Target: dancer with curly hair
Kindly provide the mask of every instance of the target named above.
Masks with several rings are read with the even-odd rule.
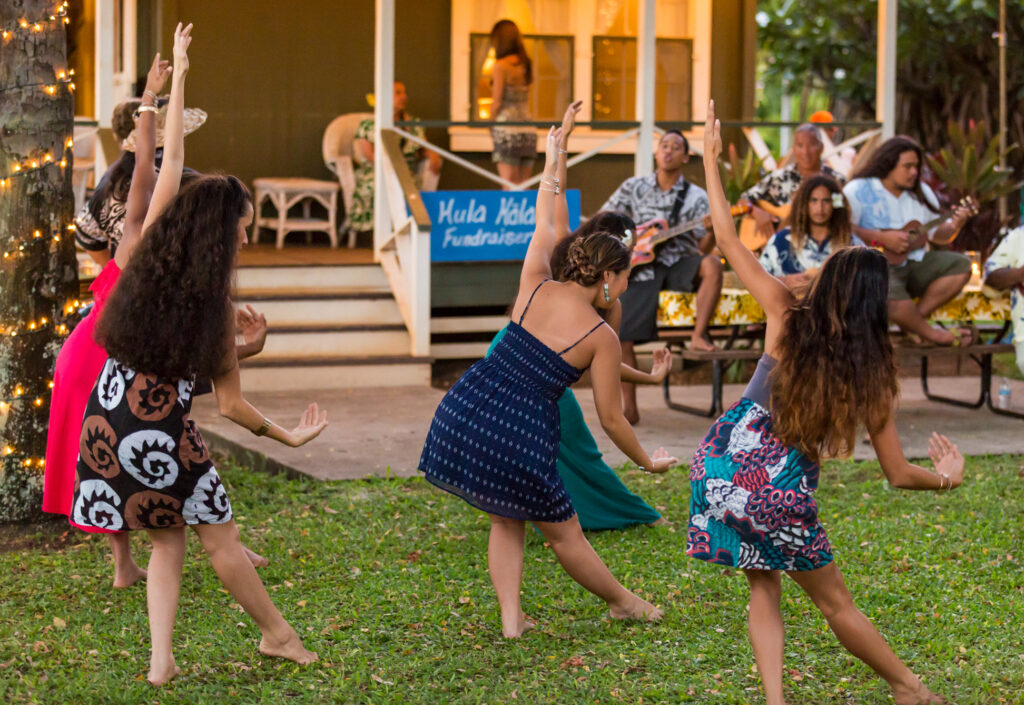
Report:
[[[961,485],[965,459],[946,437],[933,434],[930,453],[935,473],[906,461],[893,418],[898,385],[888,328],[887,299],[889,268],[882,253],[860,246],[838,250],[825,263],[804,296],[798,297],[778,279],[768,274],[738,238],[718,172],[722,136],[710,102],[704,134],[704,161],[712,218],[722,252],[767,315],[765,351],[742,398],[714,423],[695,455],[690,472],[692,493],[686,553],[695,559],[742,569],[750,585],[749,636],[769,705],[784,704],[782,681],[784,630],[780,603],[782,572],[787,573],[813,600],[844,647],[888,682],[897,705],[942,703],[897,656],[865,615],[858,610],[833,559],[831,546],[819,519],[814,495],[819,479],[819,458],[851,453],[860,424],[867,426],[883,472],[892,486],[910,490],[948,490]]]

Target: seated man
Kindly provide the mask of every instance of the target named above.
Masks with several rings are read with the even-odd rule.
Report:
[[[803,180],[813,176],[827,175],[842,186],[844,182],[843,176],[822,162],[824,142],[817,126],[806,122],[795,129],[791,163],[764,176],[757,184],[740,195],[740,203],[752,205],[751,214],[756,223],[756,232],[765,241],[775,233],[777,217],[756,204],[763,201],[777,207],[785,206],[791,202],[793,196]]]
[[[708,327],[721,294],[723,265],[719,257],[709,254],[714,247],[714,235],[702,223],[657,246],[654,263],[637,266],[631,273],[629,287],[620,298],[622,305],[622,321],[620,334],[624,364],[636,366],[634,344],[657,339],[656,319],[660,290],[665,289],[691,292],[696,291],[696,318],[691,347],[700,350],[715,350],[708,334]],[[661,137],[655,156],[657,168],[654,174],[627,179],[612,195],[601,209],[622,212],[639,224],[655,219],[665,219],[670,227],[700,219],[710,212],[705,190],[687,181],[681,170],[689,158],[688,142],[679,131],[670,130]],[[639,419],[634,385],[623,382],[625,417],[635,424]]]
[[[838,183],[829,176],[817,175],[803,181],[792,199],[791,226],[781,230],[770,239],[763,250],[760,261],[766,271],[780,279],[792,289],[808,285],[819,268],[834,251],[851,245],[862,246],[861,240],[852,234],[848,206]]]
[[[985,265],[985,284],[999,290],[1011,289],[1011,313],[1013,324],[1013,341],[1015,346],[1018,367],[1024,372],[1024,225],[1007,234],[988,258]]]
[[[375,122],[372,117],[364,120],[359,124],[353,141],[354,173],[355,181],[351,214],[347,212],[343,231],[363,232],[372,230],[374,226],[374,200]],[[442,160],[439,154],[406,139],[401,139],[401,146],[403,155],[410,170],[417,181],[417,187],[421,189],[419,165],[420,160],[427,160],[427,168],[435,181],[441,170]],[[393,105],[395,122],[416,120],[406,112],[408,100],[405,85],[397,80],[394,84]],[[422,127],[410,126],[401,129],[425,140],[425,133]]]
[[[913,220],[925,225],[936,221],[940,208],[938,200],[931,188],[919,179],[924,150],[913,140],[905,136],[896,136],[883,143],[843,189],[850,204],[853,232],[867,244],[882,248],[890,260],[889,281],[889,317],[906,332],[933,343],[948,345],[961,340],[954,332],[929,325],[928,318],[938,308],[958,295],[971,277],[970,260],[962,254],[928,249],[928,240],[943,243],[951,242],[971,214],[967,208],[956,208],[951,216],[928,233],[917,233],[903,228]]]

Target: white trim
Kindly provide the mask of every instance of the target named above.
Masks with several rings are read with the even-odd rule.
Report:
[[[395,41],[395,0],[375,0],[375,30],[374,99],[375,141],[379,154],[374,163],[374,244],[375,256],[379,258],[381,249],[392,234],[392,224],[388,200],[388,189],[382,187],[386,182],[385,159],[381,158],[383,150],[382,129],[393,127],[394,119],[393,110],[394,57]]]
[[[634,176],[643,176],[653,171],[656,59],[656,0],[638,0],[638,23],[635,104],[635,118],[641,123],[634,158]]]
[[[897,17],[898,0],[878,0],[878,15],[876,89],[876,120],[882,124],[882,138],[886,140],[895,134],[897,37],[898,30]]]

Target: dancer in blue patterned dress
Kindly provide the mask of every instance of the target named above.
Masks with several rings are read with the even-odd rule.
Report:
[[[884,474],[893,487],[915,490],[949,490],[960,485],[965,463],[956,446],[943,436],[933,434],[930,454],[936,472],[909,463],[904,456],[892,416],[898,389],[887,317],[888,266],[882,254],[860,246],[840,249],[825,262],[806,294],[798,298],[780,281],[767,273],[738,239],[717,168],[722,139],[711,102],[705,128],[704,163],[713,222],[721,251],[767,314],[765,352],[742,399],[715,422],[693,458],[690,474],[692,493],[687,553],[696,559],[743,569],[750,585],[749,635],[769,705],[784,704],[782,681],[784,630],[781,609],[781,571],[786,571],[811,597],[844,647],[888,682],[898,705],[941,702],[894,653],[870,621],[856,608],[834,561],[831,546],[820,523],[814,497],[819,475],[819,458],[851,453],[860,424],[868,429]]]
[[[567,253],[564,282],[553,281],[550,262],[557,240],[554,225],[555,198],[565,177],[565,143],[580,102],[569,106],[561,129],[552,128],[547,138],[544,177],[537,196],[536,227],[525,258],[511,324],[491,355],[475,364],[447,393],[436,412],[418,465],[430,482],[488,513],[491,523],[488,556],[489,569],[501,610],[503,634],[515,639],[532,625],[521,610],[520,597],[526,520],[534,523],[547,539],[566,572],[581,585],[607,602],[612,618],[659,619],[662,611],[626,589],[614,578],[584,536],[556,466],[560,434],[558,400],[568,386],[576,382],[585,369],[590,368],[596,405],[605,431],[626,455],[648,472],[663,472],[677,463],[662,449],[648,456],[623,415],[619,387],[621,355],[617,337],[594,309],[609,307],[627,286],[631,249],[621,238],[599,231],[573,242]]]

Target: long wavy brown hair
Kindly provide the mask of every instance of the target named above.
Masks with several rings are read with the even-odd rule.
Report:
[[[871,433],[880,430],[889,419],[899,392],[892,345],[888,333],[888,265],[882,253],[870,248],[852,247],[836,251],[825,263],[807,294],[793,304],[779,337],[778,363],[771,375],[772,430],[784,444],[800,448],[811,460],[851,454],[859,425],[864,424]]]
[[[794,250],[799,250],[810,235],[811,225],[809,205],[811,195],[818,187],[824,187],[832,194],[839,194],[843,204],[843,208],[833,208],[831,217],[827,225],[832,247],[836,249],[848,246],[851,242],[851,226],[849,205],[838,183],[831,177],[820,174],[804,180],[794,195],[792,201],[792,219],[790,239]]]
[[[918,176],[910,191],[913,197],[929,209],[935,211],[925,196],[921,184],[921,176],[926,166],[924,151],[920,144],[910,137],[905,135],[897,135],[882,143],[861,167],[850,176],[850,180],[865,178],[873,178],[884,179],[895,169],[902,154],[909,151],[914,152],[917,156],[919,164]]]
[[[237,227],[251,200],[248,189],[234,176],[205,175],[192,179],[177,195],[151,226],[126,265],[97,325],[95,337],[111,357],[139,372],[166,378],[214,377],[225,371],[226,355],[233,340],[233,309],[230,297],[238,247]]]
[[[516,55],[518,60],[524,67],[526,84],[531,84],[533,76],[532,71],[532,62],[526,50],[518,27],[513,20],[501,19],[493,26],[490,35],[490,41],[495,50],[495,58],[500,59],[510,55]]]

